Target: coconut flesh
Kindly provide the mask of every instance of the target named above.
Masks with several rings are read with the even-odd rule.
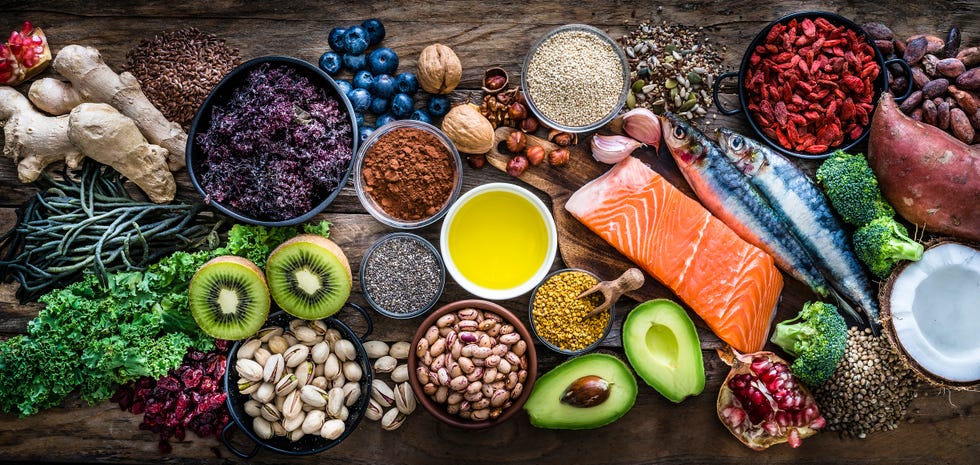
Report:
[[[950,241],[940,241],[926,249],[920,261],[908,263],[895,270],[882,292],[882,306],[886,314],[890,313],[886,330],[895,347],[910,366],[931,381],[944,386],[958,388],[970,388],[980,384],[980,290],[980,250],[961,243]]]

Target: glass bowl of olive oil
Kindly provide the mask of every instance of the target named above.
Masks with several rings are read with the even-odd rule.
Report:
[[[557,230],[550,212],[544,203],[528,190],[510,183],[491,183],[476,187],[459,198],[450,208],[443,221],[440,238],[440,247],[447,271],[463,289],[481,298],[492,300],[503,300],[513,298],[528,292],[547,275],[554,261],[557,249]]]

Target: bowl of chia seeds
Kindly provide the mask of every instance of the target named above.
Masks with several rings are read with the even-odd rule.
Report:
[[[397,232],[386,235],[374,243],[366,252],[361,264],[359,277],[364,295],[369,304],[382,315],[397,319],[409,319],[427,312],[434,306],[441,296],[446,280],[444,263],[436,248],[429,242],[415,233]]]
[[[521,84],[529,110],[547,126],[564,132],[579,133],[594,131],[612,120],[624,106],[629,92],[630,78],[630,68],[626,56],[617,43],[602,31],[591,26],[580,24],[568,24],[551,30],[532,45],[524,61]]]

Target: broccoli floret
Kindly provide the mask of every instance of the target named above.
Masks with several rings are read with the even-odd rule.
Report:
[[[856,230],[853,236],[854,249],[858,258],[867,265],[872,272],[880,278],[886,279],[896,264],[903,260],[918,261],[923,256],[923,246],[910,238],[905,227],[891,218],[877,218],[866,225]]]
[[[825,302],[807,302],[795,318],[777,324],[771,341],[780,347],[790,355],[796,357],[791,366],[792,373],[801,381],[810,386],[817,386],[827,380],[834,372],[838,364],[844,355],[847,343],[847,325],[835,306]]]
[[[834,208],[844,221],[857,227],[864,226],[876,218],[883,217],[894,217],[895,211],[883,198],[879,189],[877,180],[866,159],[862,154],[852,155],[838,150],[825,160],[816,171],[816,177]]]

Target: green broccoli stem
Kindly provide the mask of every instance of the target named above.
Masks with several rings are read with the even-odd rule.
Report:
[[[812,325],[805,321],[793,324],[791,324],[801,319],[802,312],[794,318],[777,324],[773,335],[770,340],[775,344],[782,348],[785,352],[794,357],[798,357],[801,351],[797,350],[797,345],[801,339],[807,338],[812,336],[814,331]]]
[[[923,245],[913,241],[909,237],[905,237],[901,240],[897,240],[889,241],[886,247],[887,255],[891,257],[895,260],[905,260],[916,261],[920,260],[924,251]]]

